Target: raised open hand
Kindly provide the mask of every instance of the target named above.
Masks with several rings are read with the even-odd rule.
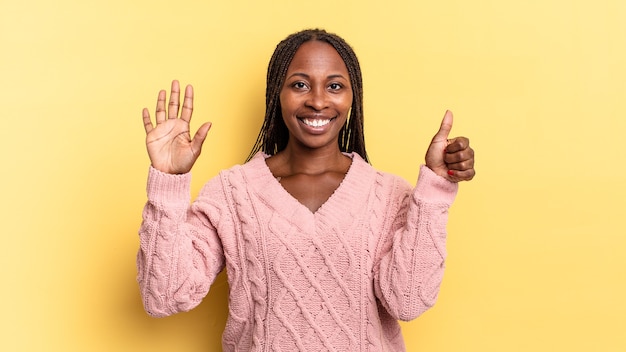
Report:
[[[447,139],[452,128],[453,116],[450,111],[446,111],[439,130],[432,140],[425,156],[426,166],[436,173],[452,182],[467,181],[471,180],[475,176],[474,163],[474,151],[469,145],[469,139],[465,137],[458,137],[451,139]]]
[[[166,90],[161,90],[158,95],[156,110],[156,127],[152,122],[148,109],[144,108],[142,113],[146,136],[146,144],[150,160],[154,168],[165,173],[180,174],[189,172],[200,154],[202,145],[211,126],[209,122],[203,124],[191,139],[189,123],[191,119],[193,110],[193,89],[192,85],[186,85],[182,109],[179,119],[180,95],[180,86],[177,80],[172,81],[169,103],[166,110]]]

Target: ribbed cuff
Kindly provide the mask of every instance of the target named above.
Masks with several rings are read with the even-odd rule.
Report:
[[[420,165],[420,171],[415,189],[415,196],[419,199],[431,202],[442,202],[451,205],[455,199],[458,189],[458,184],[451,182],[436,174],[429,168],[425,165]]]
[[[148,200],[154,203],[159,204],[171,205],[176,204],[183,204],[188,205],[190,201],[191,173],[179,174],[170,174],[162,172],[150,166],[148,175],[147,192]]]

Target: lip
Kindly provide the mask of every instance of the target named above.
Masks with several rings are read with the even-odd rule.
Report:
[[[336,117],[325,117],[316,115],[314,116],[298,116],[297,118],[301,126],[303,126],[304,130],[311,134],[316,134],[316,135],[325,133],[330,127],[336,119]]]

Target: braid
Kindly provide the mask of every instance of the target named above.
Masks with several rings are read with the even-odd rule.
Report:
[[[355,152],[368,162],[364,139],[363,122],[363,88],[361,71],[359,62],[353,50],[343,39],[336,35],[320,29],[309,29],[292,34],[278,44],[269,62],[266,80],[266,109],[264,121],[256,141],[248,158],[249,161],[259,150],[269,155],[274,155],[286,147],[289,136],[288,130],[283,120],[280,104],[280,95],[288,68],[298,48],[305,42],[313,40],[323,41],[333,46],[345,63],[349,73],[353,94],[353,100],[350,115],[339,133],[338,141],[341,152]]]

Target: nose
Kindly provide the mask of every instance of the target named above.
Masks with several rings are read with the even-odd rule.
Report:
[[[317,87],[310,90],[304,105],[318,111],[320,111],[328,107],[328,102],[325,90],[323,87]]]

